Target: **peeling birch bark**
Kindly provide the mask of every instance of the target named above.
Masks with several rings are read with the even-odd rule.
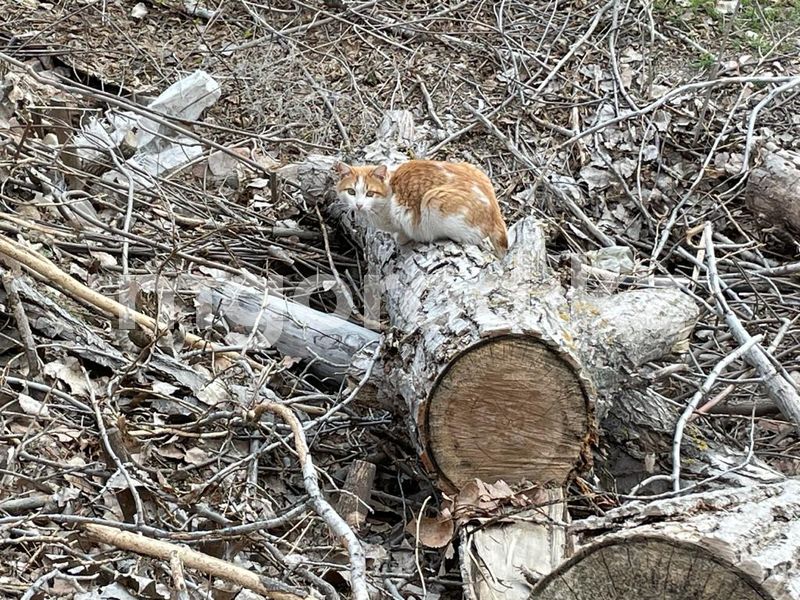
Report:
[[[533,584],[555,569],[571,552],[572,536],[568,534],[569,518],[562,489],[547,490],[550,503],[538,509],[531,509],[509,515],[495,523],[487,524],[478,520],[461,529],[462,576],[466,584],[465,596],[471,595],[477,599],[501,598],[511,600],[528,598]]]

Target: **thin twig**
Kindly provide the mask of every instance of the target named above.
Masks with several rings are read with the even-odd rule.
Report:
[[[7,295],[8,305],[14,316],[28,366],[29,372],[29,376],[34,379],[38,378],[40,373],[40,360],[36,350],[36,346],[25,309],[19,296],[17,288],[16,279],[10,272],[4,272],[2,276],[2,281]]]
[[[90,537],[97,541],[122,549],[168,561],[175,554],[187,567],[240,585],[274,600],[313,600],[313,596],[305,594],[279,581],[270,578],[262,574],[258,574],[218,558],[187,548],[170,543],[102,525],[87,523],[82,527]]]
[[[777,361],[762,347],[757,344],[745,353],[745,358],[757,371],[762,379],[764,388],[770,398],[774,400],[783,415],[794,426],[796,430],[800,431],[800,396],[794,384],[788,376],[784,376],[781,369],[776,368]],[[719,316],[724,319],[737,342],[742,345],[746,344],[751,337],[737,316],[730,308],[721,289],[717,270],[713,239],[713,229],[711,223],[707,223],[704,232],[707,257],[709,285],[717,301],[716,309]]]
[[[749,169],[750,158],[754,142],[754,133],[756,121],[761,110],[777,96],[800,85],[800,76],[796,76],[788,79],[785,83],[774,89],[756,105],[750,115],[748,122],[746,137],[744,154],[740,171],[741,174],[745,174]]]
[[[749,339],[744,345],[740,346],[717,363],[693,397],[679,418],[677,423],[672,445],[672,460],[673,464],[672,475],[673,488],[676,493],[680,491],[681,445],[685,427],[698,404],[709,391],[727,366],[742,356],[764,337],[760,335]]]
[[[315,511],[325,522],[332,531],[342,540],[348,551],[350,559],[350,577],[354,600],[369,600],[369,596],[366,579],[366,561],[363,546],[353,531],[323,496],[319,486],[314,465],[310,455],[302,426],[290,408],[279,404],[268,402],[255,406],[252,412],[254,421],[258,421],[263,412],[271,412],[287,423],[293,432],[295,447],[303,474],[303,482]]]

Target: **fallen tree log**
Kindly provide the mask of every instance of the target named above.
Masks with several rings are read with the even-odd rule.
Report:
[[[251,345],[273,347],[284,356],[302,359],[317,376],[340,382],[349,374],[360,381],[364,373],[358,362],[381,339],[378,333],[331,314],[320,312],[277,293],[264,294],[264,290],[251,283],[225,278],[190,279],[184,287],[196,289],[199,325],[222,319],[232,331],[247,336],[255,330]],[[618,374],[597,364],[592,375],[603,384],[598,388],[605,398],[600,402],[608,407],[601,423],[604,450],[599,472],[614,478],[604,482],[606,488],[625,494],[656,472],[669,472],[672,441],[676,422],[683,408],[648,390],[649,381],[643,378],[620,389],[613,386]],[[749,485],[777,481],[781,476],[757,459],[745,460],[748,453],[725,445],[705,432],[701,423],[691,424],[682,446],[686,461],[684,474],[695,479],[719,478],[721,484]],[[615,296],[600,298],[581,312],[585,317],[574,322],[590,342],[600,344],[610,342],[591,333],[604,327],[594,320],[610,320]],[[624,351],[637,365],[653,357],[652,353],[665,354],[670,349],[650,350],[651,354],[637,356],[636,351],[647,348],[647,344],[635,343],[636,336],[649,337],[651,330],[615,314],[613,321],[618,330],[626,326],[633,331],[613,343],[628,341],[630,347]],[[374,371],[368,386],[370,402],[365,401],[363,389],[360,397],[362,404],[372,403],[377,390],[389,386],[390,392],[384,391],[382,406],[391,408],[392,381],[387,381],[382,365]],[[630,293],[631,303],[625,306],[644,312],[653,295]],[[671,488],[668,481],[656,482],[646,490],[647,494],[661,492]]]
[[[731,600],[770,599],[790,600],[800,598],[800,563],[797,559],[797,549],[800,545],[800,481],[789,480],[775,485],[723,490],[656,502],[646,505],[636,502],[612,511],[603,517],[594,517],[575,523],[571,530],[579,536],[580,546],[575,554],[536,585],[529,598],[541,600],[571,598],[661,598],[668,600],[727,598]]]
[[[607,413],[610,390],[618,387],[641,363],[683,348],[698,313],[692,301],[673,290],[648,290],[621,294],[611,299],[569,296],[547,264],[544,230],[535,219],[525,219],[510,229],[511,249],[501,263],[474,247],[460,247],[452,243],[418,244],[397,248],[391,238],[374,230],[335,204],[328,205],[332,214],[365,250],[369,267],[367,286],[376,285],[393,329],[390,352],[383,357],[381,390],[387,395],[401,398],[417,450],[444,490],[457,490],[470,480],[555,482],[559,487],[587,464],[596,435],[595,416]],[[461,560],[467,598],[526,598],[530,586],[525,573],[541,576],[562,560],[570,544],[561,532],[565,507],[556,500],[543,523],[532,518],[537,508],[490,523],[479,520],[463,530]],[[377,142],[363,152],[369,161],[393,161],[414,136],[409,114],[391,112],[380,128]],[[307,196],[321,198],[331,189],[332,158],[314,157],[283,172],[294,178]]]
[[[368,285],[377,285],[393,332],[382,370],[383,393],[401,398],[421,457],[444,489],[453,490],[476,478],[489,482],[527,480],[562,484],[589,461],[591,442],[596,438],[595,417],[607,414],[609,394],[632,376],[640,364],[683,349],[698,313],[693,301],[676,290],[640,290],[596,298],[563,289],[557,276],[548,269],[543,227],[534,219],[524,219],[511,228],[509,253],[501,262],[476,247],[462,247],[450,242],[396,246],[393,240],[334,202],[328,204],[329,211],[365,250],[369,263]],[[370,160],[395,160],[414,137],[411,117],[403,111],[389,113],[380,128],[378,141],[363,151]],[[282,173],[296,181],[308,197],[324,195],[332,190],[331,171],[335,159],[314,156]]]
[[[369,269],[367,285],[377,285],[392,330],[380,373],[382,393],[400,399],[420,455],[445,491],[458,490],[473,479],[564,483],[585,465],[597,433],[595,422],[615,422],[614,441],[641,451],[640,460],[646,464],[653,448],[668,455],[679,409],[669,410],[646,395],[648,381],[639,372],[643,364],[683,352],[699,312],[693,301],[677,289],[644,289],[594,297],[579,289],[565,289],[547,266],[544,229],[535,219],[524,219],[511,228],[509,253],[500,262],[475,247],[460,247],[450,242],[396,246],[393,240],[331,200],[333,158],[313,157],[282,172],[299,184],[305,198],[324,198],[329,212],[364,249]],[[461,556],[466,598],[528,598],[532,584],[570,553],[570,535],[563,535],[566,508],[556,500],[550,504],[463,524]],[[698,469],[692,472],[739,481],[774,481],[776,473],[719,444],[704,445],[702,431],[697,438]],[[387,114],[376,142],[362,152],[367,162],[397,162],[414,143],[413,123],[406,112]],[[626,422],[621,413],[639,405],[646,413]],[[625,431],[624,422],[640,424],[639,430]]]
[[[757,218],[772,227],[777,227],[781,235],[795,239],[800,232],[800,199],[797,194],[800,187],[800,154],[789,151],[772,152],[766,151],[763,155],[762,163],[750,173],[746,189],[746,204],[755,214]]]

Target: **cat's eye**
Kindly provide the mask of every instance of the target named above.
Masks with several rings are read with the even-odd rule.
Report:
[[[377,194],[373,191],[367,191],[366,194],[367,197],[373,197]]]
[[[349,188],[345,190],[348,195],[355,195],[355,189],[351,188]]]

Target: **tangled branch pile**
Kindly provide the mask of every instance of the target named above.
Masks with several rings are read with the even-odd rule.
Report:
[[[678,364],[649,363],[649,398],[664,409],[663,441],[632,435],[639,416],[633,407],[618,407],[601,426],[600,469],[573,482],[570,507],[575,517],[599,514],[637,495],[671,494],[681,456],[712,440],[741,452],[715,472],[685,466],[699,491],[716,479],[798,474],[800,352],[799,159],[800,11],[790,3],[688,1],[320,2],[121,2],[28,2],[6,7],[0,18],[0,249],[3,261],[2,407],[0,414],[0,537],[6,559],[0,567],[0,593],[5,597],[169,597],[171,588],[186,597],[325,597],[460,598],[463,586],[450,535],[432,516],[442,502],[393,412],[369,397],[366,384],[383,324],[368,323],[365,257],[291,178],[292,165],[310,155],[370,158],[368,148],[387,110],[410,110],[426,141],[414,151],[421,157],[475,162],[491,174],[508,223],[534,214],[548,226],[551,265],[575,288],[597,291],[651,287],[676,287],[695,299],[702,312],[686,356]],[[264,334],[260,323],[245,329],[217,316],[206,290],[231,278],[257,290],[265,309],[269,294],[367,326],[352,350],[366,349],[367,375],[355,381],[341,377],[342,365]],[[474,508],[518,500],[518,490],[485,486]],[[695,412],[675,420],[692,401]]]

